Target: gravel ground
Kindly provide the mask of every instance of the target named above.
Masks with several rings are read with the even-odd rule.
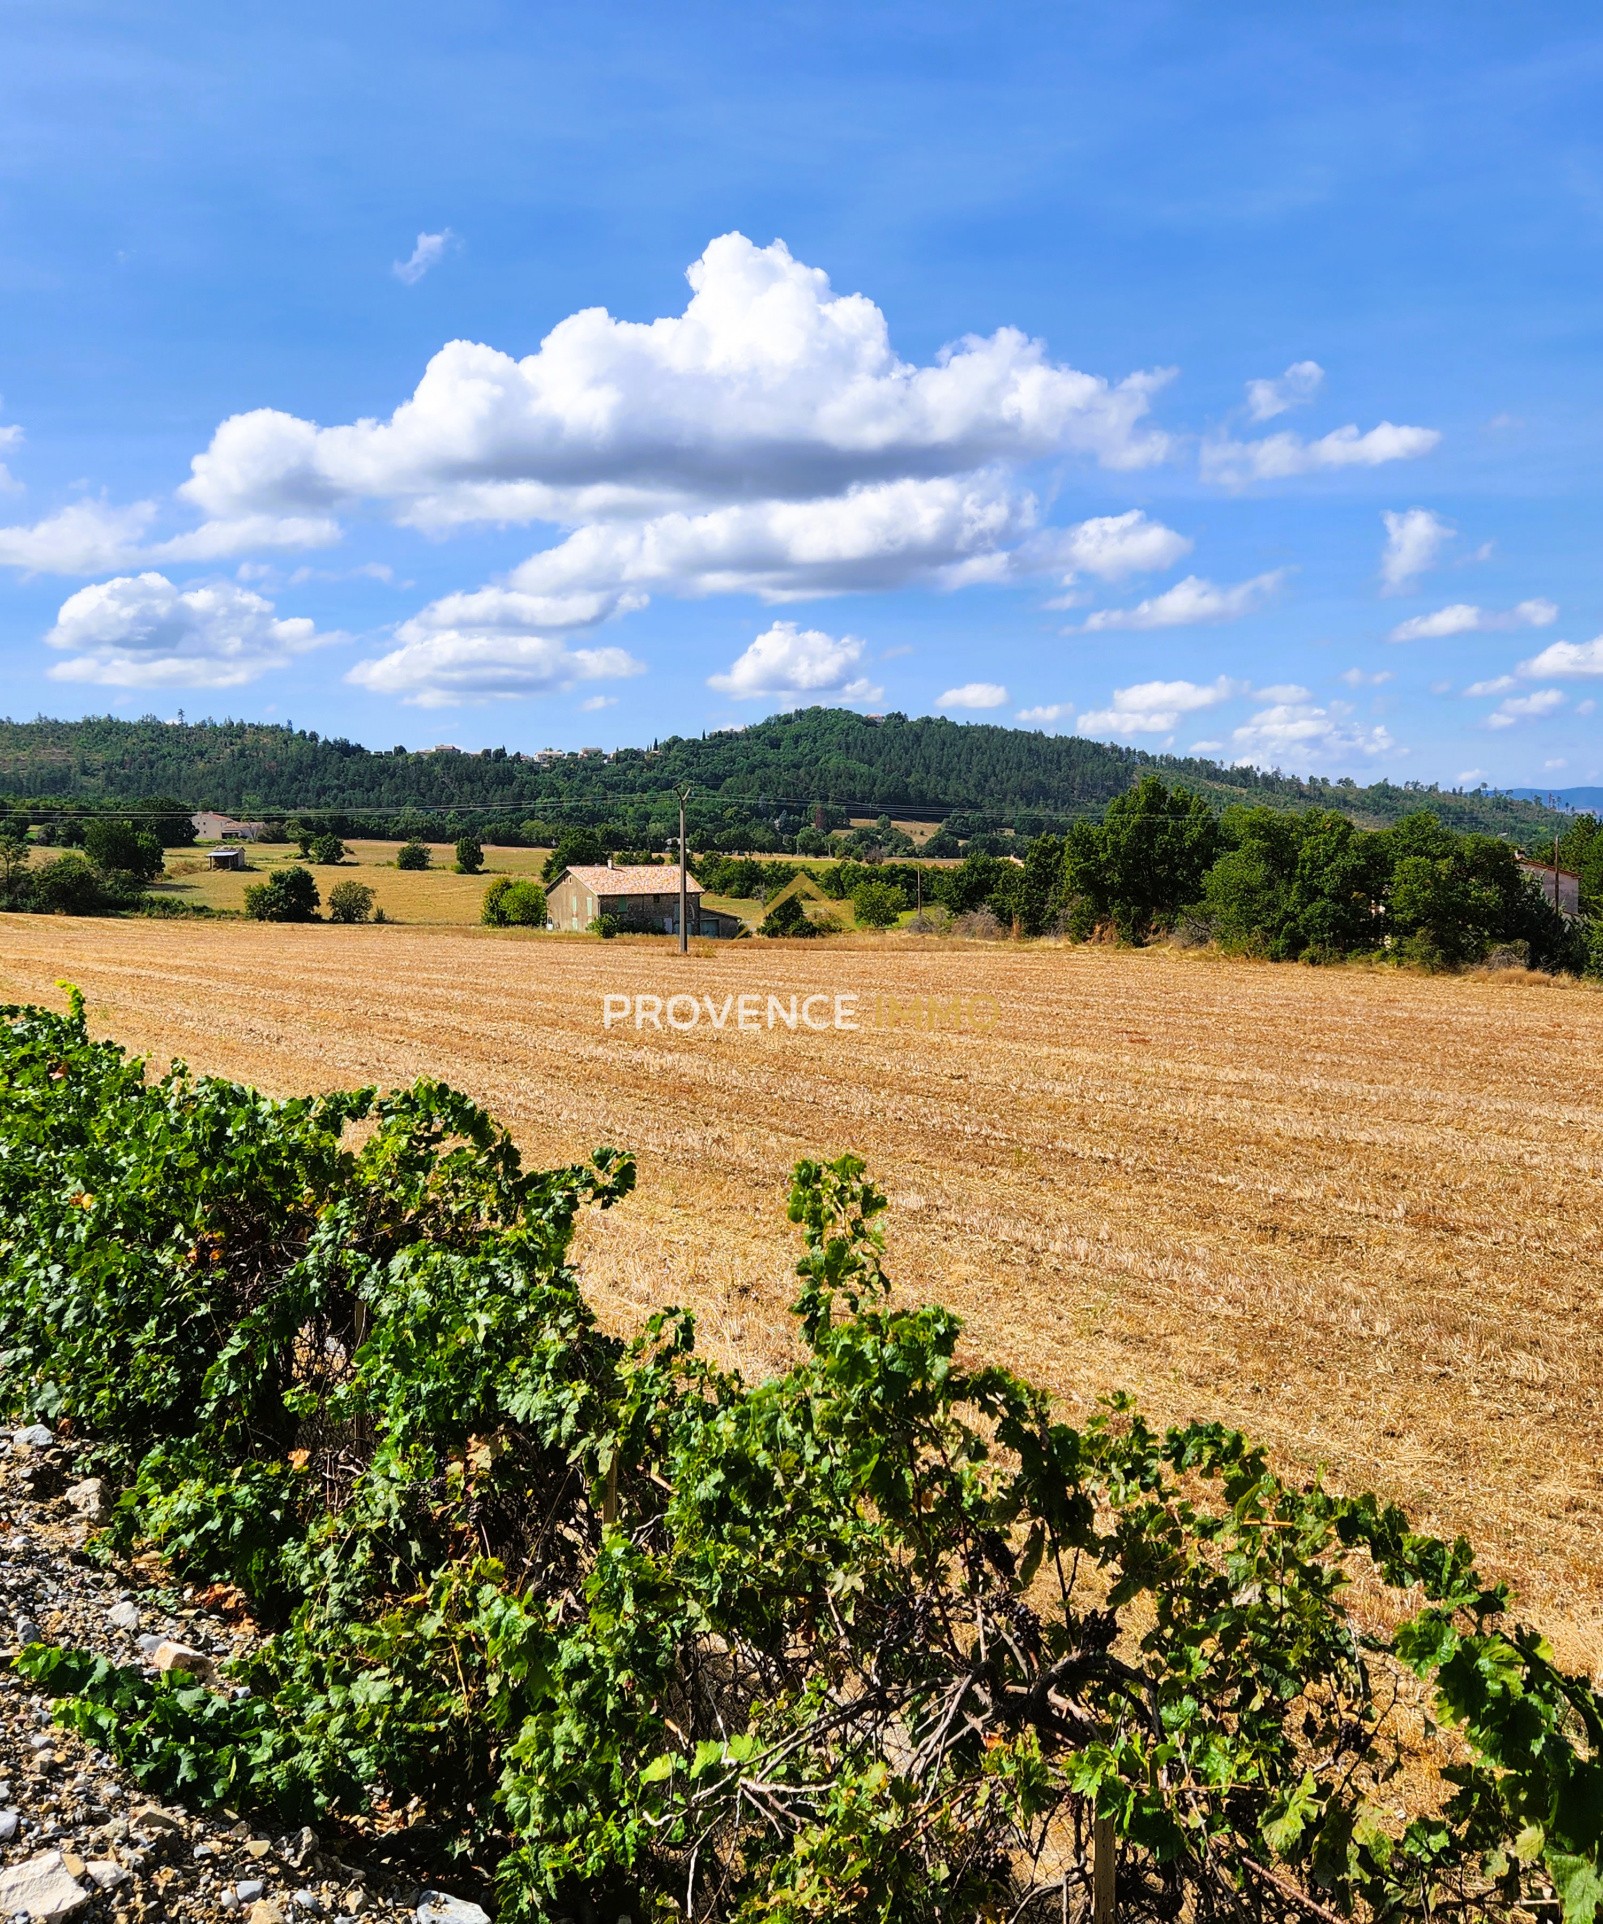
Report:
[[[86,1649],[122,1664],[200,1669],[248,1649],[253,1628],[221,1599],[161,1588],[160,1574],[132,1565],[103,1566],[83,1553],[103,1492],[74,1468],[73,1449],[34,1426],[0,1439],[0,1924],[26,1916],[40,1924],[71,1916],[83,1923],[131,1924],[149,1918],[254,1924],[311,1924],[317,1919],[404,1924],[488,1924],[484,1911],[468,1901],[419,1888],[417,1874],[377,1856],[362,1842],[303,1831],[287,1837],[229,1812],[197,1813],[156,1803],[113,1761],[53,1723],[50,1701],[13,1673],[9,1658],[21,1644],[39,1639]]]

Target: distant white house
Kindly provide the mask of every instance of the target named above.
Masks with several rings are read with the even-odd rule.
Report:
[[[1526,858],[1521,858],[1519,865],[1524,874],[1537,883],[1545,900],[1565,915],[1576,917],[1580,914],[1580,880],[1577,874]]]

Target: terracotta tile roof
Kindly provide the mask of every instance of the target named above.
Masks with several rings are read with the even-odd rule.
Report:
[[[613,867],[576,864],[565,871],[596,896],[666,894],[677,896],[679,885],[679,865],[641,865]],[[687,879],[687,895],[698,895],[702,890],[691,874]]]

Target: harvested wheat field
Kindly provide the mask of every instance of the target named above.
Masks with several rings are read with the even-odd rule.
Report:
[[[453,1080],[506,1118],[531,1158],[566,1161],[606,1142],[638,1152],[641,1186],[628,1205],[587,1225],[583,1248],[593,1299],[619,1328],[665,1300],[694,1305],[710,1350],[758,1368],[784,1356],[793,1243],[783,1216],[786,1169],[797,1156],[859,1150],[891,1191],[890,1263],[904,1297],[938,1296],[965,1315],[973,1348],[1051,1385],[1070,1414],[1113,1388],[1130,1388],[1157,1419],[1216,1415],[1269,1442],[1285,1467],[1322,1463],[1340,1487],[1378,1486],[1436,1530],[1470,1532],[1575,1664],[1603,1661],[1603,994],[1573,985],[1256,965],[1174,953],[875,941],[720,945],[681,959],[667,945],[436,929],[174,925],[0,916],[0,993],[60,1004],[57,977],[83,985],[95,1031],[281,1092],[431,1074]],[[857,1032],[603,1030],[602,996],[856,993]],[[951,998],[971,996],[968,1025],[925,1027],[887,1020],[886,996]]]

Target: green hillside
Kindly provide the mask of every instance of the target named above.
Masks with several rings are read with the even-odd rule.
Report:
[[[1093,816],[1147,768],[1197,790],[1218,805],[1247,800],[1280,808],[1332,807],[1375,827],[1423,806],[1454,826],[1534,840],[1562,818],[1541,803],[1487,791],[1442,791],[1433,786],[1314,781],[1034,731],[893,714],[874,719],[837,709],[815,708],[699,738],[673,737],[648,747],[544,760],[505,750],[382,750],[285,726],[239,721],[168,724],[156,719],[0,722],[0,791],[13,798],[124,804],[155,794],[245,815],[327,810],[367,816],[422,811],[517,818],[555,812],[564,820],[662,821],[675,786],[693,784],[696,814],[706,822],[763,821],[825,805],[837,816],[883,812],[934,818],[954,810],[985,825],[1028,828]]]

